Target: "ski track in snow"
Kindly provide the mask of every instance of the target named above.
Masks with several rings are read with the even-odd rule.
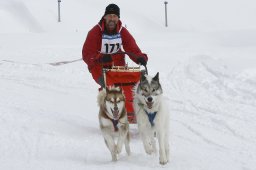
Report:
[[[256,149],[254,145],[256,142],[256,136],[254,131],[256,118],[255,112],[256,106],[255,102],[256,100],[255,96],[251,93],[249,91],[255,88],[255,84],[245,82],[238,79],[233,75],[226,73],[228,70],[213,65],[209,67],[208,66],[216,62],[206,55],[207,62],[194,59],[197,62],[189,63],[189,62],[178,66],[168,75],[169,79],[168,90],[171,101],[170,105],[173,111],[172,115],[179,114],[181,119],[174,119],[174,121],[179,123],[186,129],[194,134],[193,138],[197,137],[209,145],[218,147],[228,156],[230,151],[230,157],[234,156],[233,159],[240,158],[238,161],[242,164],[255,164],[255,157],[252,156]],[[238,89],[246,87],[249,90],[242,91]],[[251,158],[247,163],[247,159],[245,155],[249,156]],[[244,153],[242,157],[240,153]]]

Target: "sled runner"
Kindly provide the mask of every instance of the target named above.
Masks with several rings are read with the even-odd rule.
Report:
[[[147,70],[146,66],[146,71],[145,70],[141,70],[141,66],[135,67],[128,67],[128,65],[124,66],[113,66],[110,68],[103,68],[103,74],[105,86],[118,86],[122,88],[126,99],[126,104],[125,102],[127,112],[128,120],[130,124],[132,124],[136,123],[136,119],[133,106],[133,87],[140,81],[141,75],[142,73],[143,75]],[[128,54],[125,52],[121,52],[126,54]]]

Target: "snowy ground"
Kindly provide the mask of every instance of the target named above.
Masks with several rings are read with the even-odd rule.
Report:
[[[0,1],[0,9],[1,19],[5,16],[10,19],[9,23],[20,28],[21,32],[2,28],[0,34],[0,154],[0,169],[55,169],[126,169],[157,169],[192,170],[255,170],[256,162],[256,63],[256,31],[253,24],[249,27],[236,30],[219,30],[220,26],[214,31],[205,32],[180,29],[183,25],[177,22],[174,30],[161,27],[158,21],[148,30],[142,31],[152,20],[153,15],[147,19],[144,15],[143,25],[138,30],[134,28],[138,21],[131,22],[129,18],[133,18],[135,13],[142,13],[136,6],[134,12],[130,14],[128,8],[123,7],[129,22],[128,27],[136,38],[140,48],[147,52],[150,58],[148,65],[149,73],[154,74],[159,71],[165,94],[169,99],[170,115],[170,135],[171,159],[169,165],[163,166],[158,165],[158,156],[149,156],[145,154],[136,126],[131,126],[131,148],[132,154],[129,158],[123,150],[118,162],[114,163],[110,161],[111,157],[105,145],[98,126],[98,110],[96,99],[98,87],[94,82],[82,60],[58,66],[51,65],[50,63],[76,60],[81,58],[81,48],[90,25],[86,25],[85,31],[81,31],[82,25],[78,30],[68,27],[66,31],[56,32],[57,27],[62,29],[62,25],[52,26],[53,31],[49,31],[52,27],[40,26],[54,21],[48,20],[38,20],[42,15],[30,16],[30,12],[34,14],[33,10],[24,10],[25,5],[29,9],[37,6],[29,0],[23,2],[11,0],[9,4],[16,5],[19,14],[26,14],[29,28],[33,27],[32,32],[26,32],[26,27],[16,23],[8,13],[6,9],[12,9],[5,1]],[[95,1],[91,7],[102,12],[106,4]],[[45,16],[52,15],[50,6]],[[90,19],[90,23],[94,24],[98,20]],[[76,5],[83,2],[76,0]],[[103,8],[95,8],[100,4]],[[93,14],[92,18],[100,18]],[[125,2],[119,2],[124,6]]]

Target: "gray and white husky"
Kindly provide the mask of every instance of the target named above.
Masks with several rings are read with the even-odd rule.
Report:
[[[108,87],[99,92],[98,99],[98,104],[100,108],[99,113],[99,118],[100,128],[104,138],[106,146],[107,146],[111,153],[112,157],[112,161],[117,161],[117,157],[121,152],[123,144],[125,144],[125,148],[128,155],[130,155],[130,149],[129,142],[130,138],[129,133],[129,125],[127,117],[127,113],[125,107],[125,98],[121,88],[117,87],[112,87],[108,88]],[[117,139],[117,145],[115,142],[116,137]]]
[[[138,125],[139,132],[143,142],[144,148],[147,154],[157,153],[155,138],[154,140],[155,134],[158,140],[159,146],[159,160],[160,164],[166,164],[169,160],[169,143],[168,139],[169,127],[169,114],[168,107],[165,103],[165,101],[162,96],[163,92],[161,85],[159,81],[159,72],[153,77],[146,75],[142,75],[140,82],[135,86],[134,91],[134,99],[133,103]]]

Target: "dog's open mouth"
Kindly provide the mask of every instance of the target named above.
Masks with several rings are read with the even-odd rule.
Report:
[[[119,114],[119,110],[117,109],[118,110],[113,109],[115,110],[111,109],[113,116],[114,119],[118,119]]]
[[[151,109],[152,109],[153,105],[154,102],[146,102],[148,108]]]

